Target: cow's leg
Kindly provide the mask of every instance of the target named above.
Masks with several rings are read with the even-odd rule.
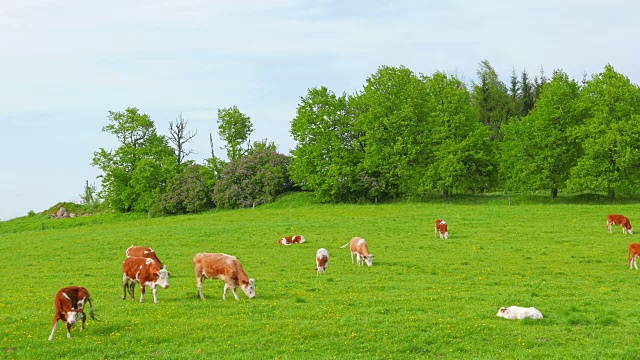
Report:
[[[435,227],[435,236],[437,239],[438,235],[438,229],[439,228]]]
[[[232,286],[231,288],[234,295],[236,301],[239,301],[239,297],[236,290],[236,286]]]
[[[229,284],[225,282],[223,293],[223,300],[226,300],[227,293],[228,287],[229,289]]]
[[[355,253],[351,252],[351,256],[352,264],[354,263],[354,254]]]
[[[55,331],[57,330],[58,322],[58,316],[57,313],[55,317],[54,317],[52,329],[51,335],[49,336],[48,340],[52,340],[54,336]]]
[[[198,296],[199,294],[200,299],[204,299],[204,296],[202,290],[202,283],[203,279],[201,274],[196,273],[196,279],[198,291]]]
[[[611,223],[607,223],[608,231],[608,233],[612,233],[612,225]]]
[[[71,339],[69,338],[73,337],[71,335],[70,329],[71,331],[72,325],[67,322],[67,338]]]
[[[638,270],[637,261],[638,255],[634,255],[632,262],[633,260],[633,264],[636,270]]]
[[[129,278],[125,275],[123,275],[123,280],[122,284],[123,288],[123,295],[122,299],[125,300],[126,298],[127,291],[127,287],[129,280]]]
[[[145,289],[145,285],[141,283],[141,288],[140,290],[141,294],[140,299],[140,303],[143,303],[144,301]]]
[[[157,295],[157,287],[155,285],[152,287],[152,291],[154,299],[154,303],[158,304]]]
[[[85,328],[86,319],[86,315],[83,310],[80,310],[79,313],[81,321],[81,327],[80,331],[83,331]]]
[[[132,301],[135,301],[134,291],[135,287],[135,282],[132,281],[129,283],[128,290]]]

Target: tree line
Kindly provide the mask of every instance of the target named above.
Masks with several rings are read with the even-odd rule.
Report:
[[[224,161],[215,155],[213,140],[210,132],[211,156],[201,164],[186,159],[191,153],[187,145],[197,134],[188,130],[188,122],[180,113],[175,122],[170,122],[168,135],[159,134],[152,119],[135,108],[109,112],[109,123],[102,130],[118,138],[120,146],[114,150],[100,149],[94,153],[92,164],[102,170],[100,196],[109,207],[119,211],[146,211],[165,214],[190,213],[215,208],[251,207],[274,200],[277,195],[295,187],[314,192],[318,200],[325,202],[374,202],[400,198],[419,199],[432,194],[473,193],[508,191],[525,192],[548,191],[553,198],[561,191],[607,193],[612,199],[617,194],[638,194],[640,185],[640,88],[608,64],[602,72],[579,82],[557,69],[548,79],[543,72],[531,79],[526,69],[517,74],[514,69],[507,87],[487,60],[480,63],[476,80],[468,84],[454,75],[438,72],[431,75],[418,74],[405,67],[382,66],[368,78],[362,89],[351,94],[337,95],[326,87],[310,88],[300,101],[289,131],[297,143],[289,156],[278,153],[276,144],[267,140],[250,142],[253,126],[249,117],[234,106],[218,110],[218,130],[228,161]]]

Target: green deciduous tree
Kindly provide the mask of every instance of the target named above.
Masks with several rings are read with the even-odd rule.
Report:
[[[501,149],[501,174],[505,180],[504,186],[506,190],[524,191],[532,191],[545,190],[550,191],[552,197],[556,197],[559,189],[564,188],[569,175],[570,168],[575,164],[578,150],[578,144],[572,135],[579,121],[576,110],[576,106],[579,95],[580,88],[576,81],[571,79],[562,71],[555,71],[551,81],[545,85],[539,99],[530,113],[525,117],[512,119],[511,123],[504,127],[505,136]]]
[[[363,190],[358,177],[358,165],[361,161],[363,153],[362,147],[358,141],[353,117],[350,113],[347,95],[337,96],[325,87],[309,89],[298,106],[296,117],[292,120],[290,133],[297,143],[295,149],[291,150],[292,156],[289,172],[293,181],[304,189],[313,191],[318,199],[325,202],[336,201],[351,201],[364,196]]]
[[[220,109],[218,111],[219,136],[227,144],[222,148],[226,149],[229,161],[234,161],[236,160],[245,154],[245,148],[248,148],[250,135],[253,131],[253,128],[250,117],[240,112],[236,106]]]
[[[383,66],[374,74],[368,78],[363,89],[351,102],[356,118],[356,127],[359,134],[359,140],[363,146],[364,156],[361,167],[362,176],[372,186],[367,190],[368,196],[396,198],[405,192],[416,187],[415,167],[424,157],[424,141],[428,128],[425,115],[427,98],[425,85],[417,75],[407,68]]]
[[[640,89],[625,76],[615,71],[611,65],[607,65],[603,72],[593,76],[586,84],[581,94],[578,109],[585,122],[577,131],[577,138],[581,146],[582,153],[571,173],[568,183],[571,191],[607,192],[610,198],[614,198],[617,192],[637,194],[640,190]]]
[[[109,124],[102,130],[115,136],[121,144],[117,149],[108,151],[102,148],[94,153],[92,165],[100,168],[103,172],[101,197],[113,208],[119,211],[147,211],[161,192],[169,179],[174,175],[177,161],[166,138],[157,134],[154,123],[147,114],[140,114],[138,108],[128,108],[122,112],[109,111]]]
[[[491,160],[491,153],[489,141],[489,130],[478,121],[478,113],[471,100],[471,96],[462,82],[454,76],[448,76],[440,71],[431,76],[423,78],[427,91],[427,100],[426,125],[428,130],[422,139],[423,149],[419,152],[425,155],[418,166],[414,171],[421,176],[420,189],[422,193],[441,191],[446,198],[452,190],[463,191],[480,191],[486,188],[490,181],[493,166]]]

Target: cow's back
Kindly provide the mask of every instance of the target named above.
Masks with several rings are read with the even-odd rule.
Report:
[[[159,265],[157,264],[151,259],[143,257],[128,257],[123,263],[123,273],[127,275],[130,278],[135,279],[137,274],[154,270],[159,271],[160,269]]]
[[[152,248],[144,246],[139,246],[131,245],[126,251],[126,257],[136,257],[149,258],[155,261],[159,267],[163,267],[163,265]]]
[[[216,277],[219,275],[223,275],[226,277],[233,277],[237,275],[237,271],[242,268],[236,257],[219,253],[197,253],[193,259],[196,270],[200,270],[208,277]]]

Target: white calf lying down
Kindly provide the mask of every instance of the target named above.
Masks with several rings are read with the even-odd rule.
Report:
[[[507,307],[509,308],[501,307],[497,314],[498,317],[502,317],[506,319],[522,319],[526,318],[537,319],[542,319],[543,317],[542,313],[538,310],[533,307],[526,308],[522,307],[514,306]]]

